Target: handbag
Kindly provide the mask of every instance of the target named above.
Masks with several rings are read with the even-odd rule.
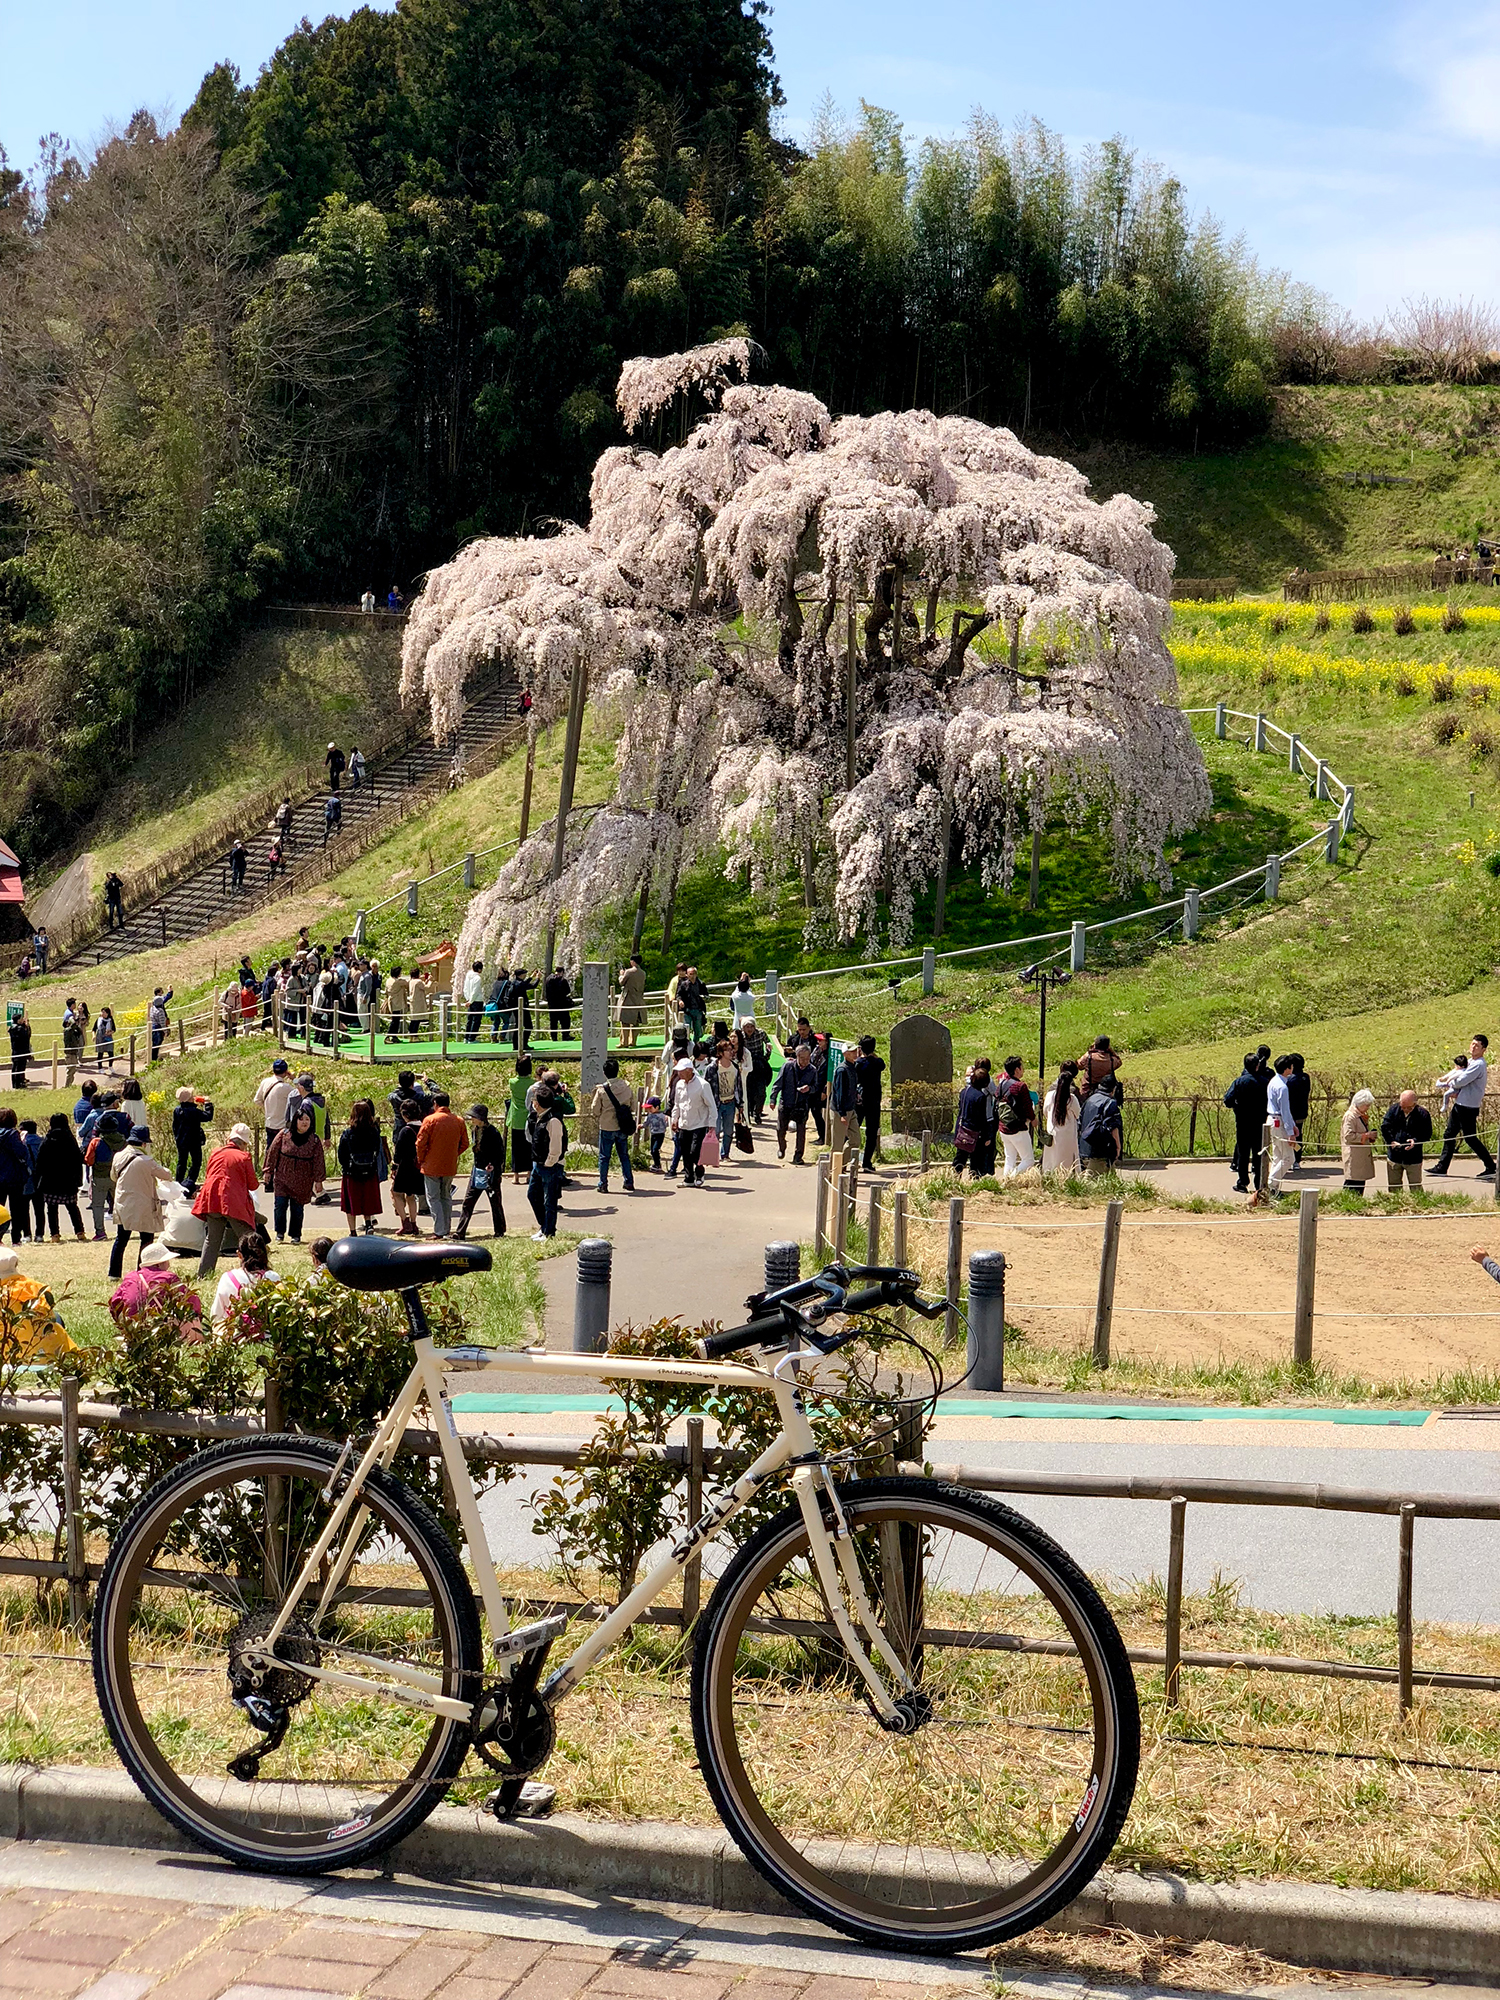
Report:
[[[964,1153],[971,1153],[978,1147],[979,1135],[970,1127],[960,1124],[955,1131],[955,1146],[958,1151]]]
[[[710,1127],[706,1132],[699,1153],[699,1165],[704,1166],[717,1166],[720,1162],[719,1144],[717,1130]]]
[[[490,1166],[480,1166],[472,1169],[470,1179],[471,1190],[476,1193],[489,1193],[494,1189],[493,1170]]]
[[[753,1137],[748,1124],[741,1120],[736,1122],[733,1134],[733,1142],[736,1149],[743,1154],[750,1155],[754,1153]]]
[[[634,1135],[637,1128],[637,1122],[634,1110],[629,1103],[622,1104],[607,1083],[604,1090],[615,1110],[619,1130],[627,1137]]]

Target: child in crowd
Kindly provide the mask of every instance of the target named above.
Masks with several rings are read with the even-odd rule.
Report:
[[[643,1106],[650,1146],[650,1163],[652,1171],[661,1173],[661,1156],[664,1139],[669,1129],[669,1121],[662,1109],[659,1098],[647,1097]]]

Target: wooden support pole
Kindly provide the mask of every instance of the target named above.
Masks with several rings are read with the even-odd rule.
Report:
[[[1398,1702],[1400,1714],[1404,1717],[1411,1710],[1413,1699],[1413,1557],[1415,1504],[1405,1500],[1401,1506],[1399,1521],[1398,1583],[1396,1613],[1398,1648]]]
[[[949,1345],[955,1344],[959,1336],[959,1304],[962,1281],[962,1261],[964,1202],[963,1197],[955,1196],[950,1199],[949,1208],[946,1271],[946,1297],[948,1301],[944,1324],[945,1342]]]
[[[1123,1200],[1113,1198],[1106,1206],[1097,1291],[1093,1346],[1093,1366],[1102,1369],[1109,1367],[1113,1307],[1120,1232],[1123,1214]]]
[[[816,1162],[815,1195],[814,1237],[815,1254],[821,1266],[827,1252],[827,1206],[829,1191],[829,1160],[825,1155]]]
[[[1307,1188],[1300,1191],[1293,1349],[1294,1365],[1310,1367],[1313,1357],[1313,1335],[1319,1194],[1317,1189]]]
[[[833,1254],[835,1262],[842,1262],[845,1254],[846,1232],[848,1209],[848,1189],[846,1176],[840,1173],[835,1184],[835,1208],[833,1222]]]
[[[186,1052],[186,1030],[184,1017],[179,1014],[176,1025],[178,1033],[179,1054],[185,1056]]]
[[[856,780],[856,721],[857,675],[856,614],[852,597],[847,610],[845,703],[846,711],[846,761],[845,790],[853,790]]]
[[[920,1149],[920,1169],[925,1172],[930,1166],[933,1132],[929,1129],[924,1129],[921,1134]]]
[[[1040,865],[1041,847],[1041,828],[1033,827],[1031,837],[1030,867],[1028,899],[1027,909],[1033,911],[1038,908],[1039,898]]]
[[[58,1088],[58,1043],[55,1038],[51,1044],[51,1078],[50,1087],[55,1092]]]
[[[84,1629],[88,1620],[86,1552],[82,1513],[79,1406],[80,1382],[78,1377],[70,1375],[63,1378],[61,1386],[64,1475],[64,1528],[69,1620],[75,1629]]]
[[[563,872],[568,818],[571,812],[587,692],[587,670],[581,652],[573,663],[564,747],[564,756],[554,839],[554,851],[550,880],[556,882]],[[555,925],[549,925],[545,957],[545,970],[549,975],[553,969],[555,956]]]
[[[1166,1590],[1164,1679],[1166,1706],[1175,1707],[1179,1702],[1185,1521],[1187,1500],[1178,1495],[1170,1503],[1169,1553]]]
[[[277,988],[273,993],[273,1022],[278,1049],[285,1049],[285,1038],[282,995],[281,989]]]
[[[879,1200],[880,1192],[880,1182],[872,1180],[868,1193],[866,1229],[866,1240],[865,1262],[872,1264],[880,1264],[880,1245],[881,1225]]]
[[[528,729],[527,750],[523,781],[523,787],[518,836],[519,843],[524,843],[528,836],[535,766],[536,736],[534,729]]]
[[[137,1057],[136,1053],[137,1037],[133,1031],[129,1037],[128,1063],[129,1067],[128,1072],[133,1077],[136,1073],[136,1065]]]
[[[703,1512],[703,1455],[704,1419],[695,1415],[687,1419],[688,1466],[687,1471],[686,1513],[689,1524],[696,1522]],[[699,1614],[701,1595],[701,1556],[694,1556],[684,1568],[682,1586],[682,1621],[685,1646],[690,1650],[693,1642],[691,1630]]]

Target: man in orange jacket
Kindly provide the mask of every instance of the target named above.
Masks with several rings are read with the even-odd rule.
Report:
[[[427,1201],[434,1225],[434,1238],[444,1239],[451,1234],[453,1185],[460,1158],[470,1149],[465,1122],[450,1110],[448,1093],[434,1092],[434,1110],[421,1122],[416,1139],[417,1163],[422,1174]]]

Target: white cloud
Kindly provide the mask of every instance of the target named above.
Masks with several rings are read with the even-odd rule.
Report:
[[[1474,140],[1488,146],[1500,145],[1500,7],[1488,6],[1456,18],[1449,10],[1420,9],[1405,18],[1397,32],[1396,49],[1399,68],[1426,91],[1432,117],[1447,137]]]

